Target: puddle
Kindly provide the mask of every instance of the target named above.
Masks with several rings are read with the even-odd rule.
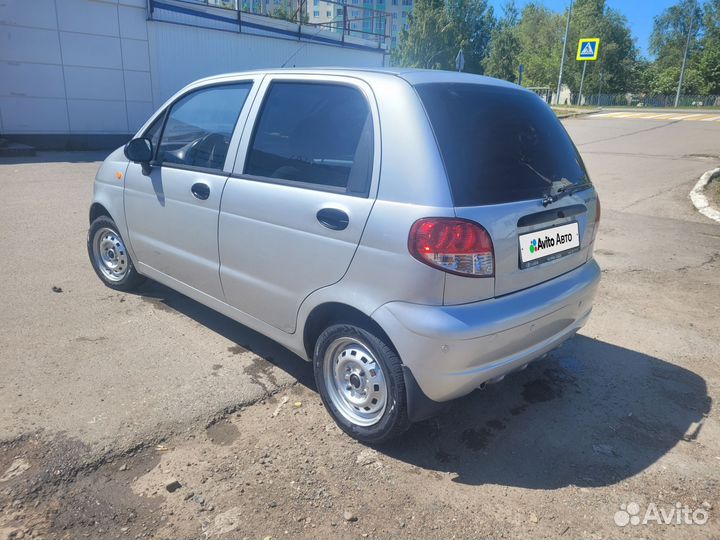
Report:
[[[485,448],[492,438],[492,434],[490,430],[486,428],[480,428],[478,429],[470,428],[463,431],[461,435],[461,441],[469,449],[477,451]]]
[[[486,422],[486,426],[494,430],[498,431],[502,430],[506,428],[506,424],[499,420],[495,419]]]
[[[214,424],[207,428],[206,431],[208,438],[215,444],[226,446],[229,445],[235,441],[240,437],[240,432],[236,426],[226,421],[222,421]]]

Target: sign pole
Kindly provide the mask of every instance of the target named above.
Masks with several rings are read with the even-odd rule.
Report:
[[[583,62],[583,66],[577,105],[582,105],[583,93],[584,80],[588,61],[597,61],[599,53],[600,38],[579,38],[576,60]]]
[[[587,61],[583,61],[583,67],[580,86],[579,93],[578,102],[578,106],[582,105],[582,94],[585,75],[587,65]]]

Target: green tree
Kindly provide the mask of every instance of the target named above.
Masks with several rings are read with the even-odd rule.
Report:
[[[705,4],[703,16],[703,24],[704,34],[700,43],[700,50],[697,56],[697,70],[701,81],[700,86],[700,92],[707,95],[712,94],[720,94],[720,0],[712,0]]]
[[[455,46],[455,52],[451,51],[452,59],[452,67],[454,67],[454,60],[458,51],[462,50],[465,58],[464,72],[484,74],[483,62],[488,55],[490,38],[496,22],[492,8],[488,6],[488,0],[446,0],[446,8],[449,14],[450,23],[449,30],[453,37],[452,42]]]
[[[647,84],[647,92],[655,94],[672,94],[676,92],[684,53],[689,33],[690,41],[682,93],[696,93],[701,91],[702,77],[698,69],[699,56],[701,52],[701,38],[703,31],[703,13],[700,5],[694,0],[681,0],[676,4],[671,6],[655,17],[653,29],[650,40],[650,52],[654,56],[654,60],[648,71]]]
[[[455,68],[455,59],[458,51],[462,50],[465,58],[465,71],[476,73],[483,73],[482,62],[487,54],[490,37],[495,22],[492,10],[487,4],[487,0],[416,0],[413,10],[409,17],[409,29],[401,32],[398,46],[393,52],[393,64],[401,66],[451,70]]]
[[[673,66],[680,66],[682,60],[692,18],[692,29],[689,53],[691,59],[699,49],[700,45],[698,38],[702,33],[703,15],[701,8],[695,0],[683,0],[665,10],[659,15],[655,17],[653,29],[650,40],[650,51],[655,57],[654,67],[662,69]]]
[[[709,95],[716,95],[720,94],[720,43],[715,43],[711,46],[707,46],[700,57],[697,64],[697,73],[700,80],[699,85],[699,90],[702,94]]]
[[[273,9],[269,14],[271,17],[275,18],[282,19],[293,22],[297,22],[297,11],[291,10],[287,7],[282,5]],[[309,16],[307,12],[303,11],[301,14],[301,22],[306,24],[309,20]]]
[[[521,13],[521,18],[517,26],[516,35],[520,45],[520,52],[517,62],[524,64],[523,86],[546,87],[554,88],[557,81],[565,24],[562,15],[551,11],[541,5],[534,3],[525,5]]]
[[[517,35],[517,28],[519,21],[519,14],[513,0],[509,0],[503,8],[503,15],[498,21],[491,35],[489,53],[484,62],[484,70],[486,75],[514,82],[517,82],[520,50],[520,41]]]

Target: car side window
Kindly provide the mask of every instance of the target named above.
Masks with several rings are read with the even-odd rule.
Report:
[[[258,118],[248,153],[244,173],[253,176],[302,183],[304,187],[319,187],[352,194],[366,195],[369,190],[373,159],[373,127],[371,111],[364,95],[352,86],[328,83],[274,82],[270,87]]]
[[[169,110],[158,148],[156,160],[164,165],[176,165],[218,170],[222,170],[226,157],[231,137],[244,103],[250,91],[252,83],[241,83],[228,85],[207,87],[193,92],[176,101]]]

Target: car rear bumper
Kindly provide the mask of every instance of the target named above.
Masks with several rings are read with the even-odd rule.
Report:
[[[373,313],[373,318],[388,335],[424,395],[431,400],[441,402],[465,395],[483,383],[523,367],[529,362],[558,346],[581,328],[589,316],[600,278],[600,269],[593,259],[576,269],[545,283],[501,297],[468,304],[449,306],[432,306],[398,302],[386,303]]]

